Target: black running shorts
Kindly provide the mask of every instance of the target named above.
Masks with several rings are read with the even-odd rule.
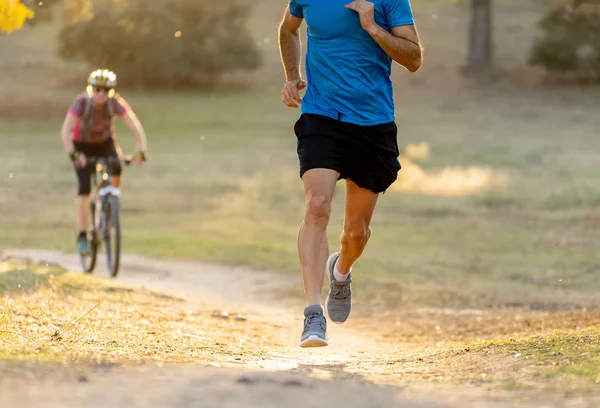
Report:
[[[397,125],[393,122],[371,126],[363,126],[339,121],[325,116],[313,114],[302,114],[294,127],[297,138],[297,150],[300,167],[300,178],[309,170],[319,168],[331,169],[340,173],[340,179],[350,179],[361,188],[368,189],[378,194],[386,191],[395,181],[401,166],[398,159],[399,151],[397,140]]]

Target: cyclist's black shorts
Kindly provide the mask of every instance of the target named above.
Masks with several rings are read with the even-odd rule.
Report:
[[[87,157],[110,157],[119,158],[114,140],[110,139],[105,142],[99,143],[88,143],[74,142],[74,146],[75,150],[82,153]],[[84,168],[75,168],[78,180],[78,195],[89,195],[91,191],[91,175],[94,170],[93,166],[87,166]],[[111,175],[120,175],[123,169],[119,163],[114,165],[111,165],[109,170]]]
[[[340,179],[350,179],[360,187],[378,194],[386,191],[396,180],[401,166],[398,159],[399,151],[397,140],[397,125],[393,122],[371,126],[362,126],[333,119],[325,116],[313,114],[302,114],[294,127],[297,138],[297,151],[300,168],[300,178],[308,170],[319,168],[331,169],[340,173]]]

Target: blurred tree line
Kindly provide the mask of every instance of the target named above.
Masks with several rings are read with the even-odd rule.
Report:
[[[256,69],[262,64],[261,55],[246,24],[251,3],[236,0],[24,0],[26,4],[37,14],[31,25],[53,19],[56,15],[55,8],[61,8],[62,26],[58,36],[58,48],[60,56],[67,60],[76,59],[82,60],[93,66],[108,67],[118,73],[121,85],[136,88],[154,88],[201,87],[213,83],[225,74]]]
[[[531,64],[545,67],[549,72],[571,73],[583,79],[592,80],[600,80],[600,0],[557,0],[552,8],[540,18],[539,24],[540,34],[532,46],[529,60]],[[493,67],[493,0],[470,0],[470,24],[467,62],[466,66],[469,73],[476,73],[485,72]]]
[[[544,67],[553,72],[574,74],[578,79],[589,81],[596,81],[600,79],[600,0],[571,0],[560,3],[541,18],[539,25],[542,34],[533,45],[530,59],[530,63]]]
[[[246,25],[246,21],[251,2],[247,0],[115,0],[19,0],[0,0],[0,31],[10,32],[24,24],[33,25],[53,19],[53,6],[61,6],[63,25],[59,38],[60,55],[67,59],[81,59],[95,66],[107,66],[117,71],[125,84],[137,87],[155,88],[159,87],[200,86],[230,72],[252,70],[261,65],[261,56]],[[545,67],[552,72],[573,73],[583,78],[600,79],[600,0],[555,0],[555,6],[541,18],[539,23],[540,35],[532,45],[529,63]],[[466,65],[468,74],[484,73],[493,68],[493,0],[470,0],[470,24]],[[25,5],[36,14],[34,19],[20,3]]]

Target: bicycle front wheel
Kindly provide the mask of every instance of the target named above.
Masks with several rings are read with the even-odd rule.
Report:
[[[105,222],[104,225],[104,237],[106,252],[107,264],[111,277],[115,278],[118,274],[120,265],[121,241],[120,205],[118,197],[114,196],[108,196],[106,202],[106,207],[104,211]]]

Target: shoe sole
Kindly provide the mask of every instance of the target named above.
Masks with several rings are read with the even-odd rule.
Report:
[[[310,336],[300,344],[300,347],[305,348],[311,348],[324,347],[328,346],[328,341],[316,336]]]
[[[325,305],[325,309],[327,316],[332,323],[340,325],[344,323],[348,320],[349,316],[345,319],[340,321],[341,320],[334,320],[329,313],[328,307],[330,301],[329,294],[326,299]],[[331,274],[331,270],[332,264],[333,259],[339,259],[339,254],[337,258],[330,257],[328,260],[327,267],[327,271],[330,282],[332,278]]]

